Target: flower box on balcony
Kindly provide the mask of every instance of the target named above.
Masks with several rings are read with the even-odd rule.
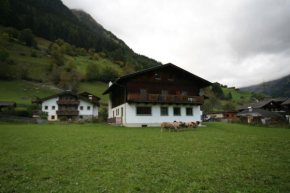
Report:
[[[152,101],[157,101],[158,99],[158,94],[152,94],[150,95],[149,96],[149,100]]]
[[[173,95],[166,95],[165,98],[166,101],[173,101]]]

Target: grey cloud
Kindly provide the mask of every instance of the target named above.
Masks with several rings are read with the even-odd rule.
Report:
[[[248,1],[242,6],[237,9],[237,14],[233,15],[232,20],[233,25],[232,26],[230,35],[228,37],[230,43],[232,47],[236,52],[238,56],[242,57],[246,57],[250,55],[261,54],[268,54],[275,53],[288,52],[290,47],[290,2],[286,0],[256,0],[254,1]]]

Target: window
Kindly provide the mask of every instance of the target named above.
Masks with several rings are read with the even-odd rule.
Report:
[[[160,80],[161,79],[161,75],[158,73],[155,74],[155,79]]]
[[[162,90],[162,95],[167,95],[168,93],[168,91],[166,90]]]
[[[45,106],[45,110],[48,110],[48,106]]]
[[[161,107],[161,116],[168,116],[168,107]]]
[[[183,96],[187,96],[187,94],[188,96],[187,91],[182,91],[181,95]]]
[[[178,107],[174,107],[174,115],[176,116],[177,115],[181,115],[180,108]]]
[[[141,95],[141,100],[147,100],[147,89],[142,88],[140,91]]]
[[[186,108],[186,115],[188,116],[192,116],[193,115],[193,111],[192,108]]]
[[[87,110],[90,110],[92,108],[89,106],[87,106]]]
[[[83,110],[83,106],[80,106],[80,110]]]
[[[55,116],[51,116],[51,120],[54,120],[55,118]]]
[[[52,106],[52,110],[55,110],[55,106]]]
[[[151,107],[137,107],[136,110],[137,111],[136,114],[139,115],[151,115]]]
[[[80,119],[83,119],[83,116],[80,116]]]

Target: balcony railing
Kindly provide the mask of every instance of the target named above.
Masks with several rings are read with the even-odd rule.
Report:
[[[199,104],[203,104],[204,100],[204,97],[200,96],[189,96],[175,95],[171,95],[153,94],[147,94],[147,95],[136,93],[129,93],[127,96],[127,101],[136,102],[152,102],[171,103],[188,103]]]
[[[77,110],[60,110],[56,111],[57,113],[57,115],[73,115],[71,116],[75,115],[78,115],[79,113],[79,111]]]
[[[59,105],[79,105],[80,101],[74,100],[58,100],[57,103]]]
[[[122,124],[122,117],[115,117],[111,118],[108,118],[108,123],[118,124]]]

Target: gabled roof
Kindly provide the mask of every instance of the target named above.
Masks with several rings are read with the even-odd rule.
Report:
[[[257,117],[274,118],[282,118],[283,116],[275,112],[273,112],[261,109],[251,109],[251,112],[248,108],[247,110],[245,110],[237,114],[236,116],[250,116]]]
[[[166,64],[150,68],[133,73],[126,75],[120,77],[116,79],[110,87],[105,91],[104,91],[103,95],[107,94],[116,86],[122,81],[127,79],[130,78],[149,72],[159,69],[165,68],[168,67],[173,67],[180,71],[184,72],[190,76],[197,79],[201,81],[201,85],[202,87],[206,87],[212,85],[212,83],[206,80],[191,73],[171,63]]]
[[[237,110],[241,110],[248,109],[250,107],[254,109],[259,109],[272,102],[274,102],[276,104],[273,100],[274,99],[268,99],[266,100],[265,100],[258,102],[251,103],[245,104],[237,108]]]
[[[34,102],[38,103],[42,103],[42,102],[50,99],[55,98],[62,95],[71,95],[77,97],[79,99],[86,100],[84,101],[91,102],[96,105],[99,106],[99,105],[98,101],[94,100],[90,100],[90,99],[84,96],[80,95],[77,94],[70,91],[65,91],[60,93],[58,93],[47,97],[40,99],[38,99]]]
[[[84,93],[79,93],[80,96],[88,97],[90,95],[94,98],[96,98],[98,102],[100,100],[102,99],[92,94],[87,92],[82,92]]]
[[[12,106],[16,107],[16,103],[15,102],[7,101],[0,101],[0,107],[7,107],[11,106],[12,108]]]
[[[289,105],[290,103],[290,98],[289,98],[280,105]]]
[[[271,99],[275,102],[281,103],[287,100],[288,99],[290,98],[287,97],[283,97],[285,98],[279,98]]]
[[[208,115],[211,114],[216,114],[229,113],[236,113],[239,111],[234,110],[231,110],[227,111],[219,111],[213,112],[215,111],[206,113],[204,113]]]

